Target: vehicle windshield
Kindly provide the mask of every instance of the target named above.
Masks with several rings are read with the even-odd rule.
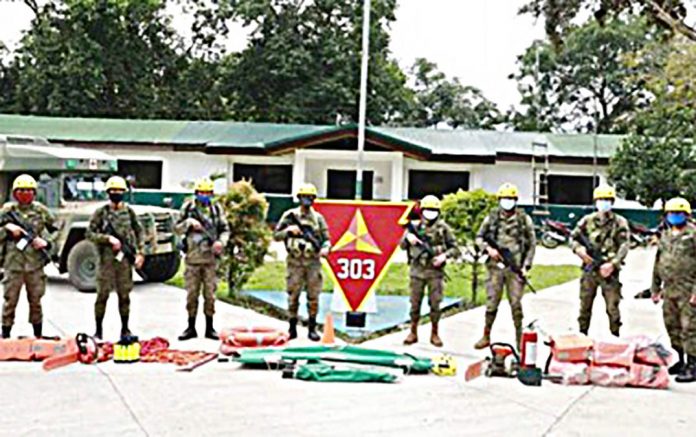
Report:
[[[84,201],[107,200],[107,195],[104,189],[106,181],[110,175],[94,174],[83,175],[81,174],[74,174],[72,175],[64,175],[63,180],[63,199],[66,201]]]

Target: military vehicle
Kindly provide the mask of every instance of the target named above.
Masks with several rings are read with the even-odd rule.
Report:
[[[0,134],[0,201],[5,202],[11,200],[11,184],[16,176],[25,172],[35,177],[39,185],[37,199],[45,204],[56,214],[60,228],[57,247],[57,267],[60,273],[67,272],[71,283],[80,291],[93,291],[96,285],[97,251],[95,246],[85,239],[85,232],[93,212],[107,200],[104,183],[117,169],[117,159],[103,152],[82,148],[70,147],[48,141],[41,138],[4,135]],[[173,228],[178,212],[170,209],[152,206],[132,205],[144,230],[145,248],[145,263],[139,272],[146,281],[159,282],[168,280],[177,273],[181,261]]]

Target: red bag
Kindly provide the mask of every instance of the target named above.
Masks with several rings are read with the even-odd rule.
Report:
[[[625,386],[631,382],[631,374],[628,368],[621,367],[599,366],[592,365],[590,368],[590,383],[607,387],[620,387]]]
[[[634,360],[636,348],[635,344],[617,339],[596,341],[593,346],[592,360],[594,365],[602,366],[606,365],[611,366],[619,366],[629,368]]]
[[[631,380],[629,385],[637,387],[650,388],[664,389],[668,388],[669,382],[669,376],[667,368],[668,367],[656,365],[646,365],[634,363],[630,369]]]
[[[676,355],[668,348],[664,345],[646,336],[636,336],[628,339],[631,342],[636,345],[636,352],[634,361],[641,364],[652,365],[665,366],[669,367],[676,363],[677,359]]]
[[[564,385],[584,385],[590,383],[589,366],[588,362],[563,362],[552,359],[549,365],[548,373],[555,376],[558,375],[562,377],[561,383]]]

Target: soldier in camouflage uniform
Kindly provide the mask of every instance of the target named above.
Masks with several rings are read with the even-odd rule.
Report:
[[[579,328],[582,333],[587,334],[591,319],[593,304],[599,286],[601,287],[610,324],[610,330],[613,335],[619,336],[621,321],[619,306],[621,298],[621,284],[619,280],[619,274],[621,266],[628,253],[630,245],[630,232],[627,220],[611,210],[616,196],[614,188],[606,185],[600,185],[594,191],[593,196],[597,211],[582,218],[572,233],[572,250],[583,260],[583,272],[580,285],[580,312],[578,320]],[[595,259],[590,255],[595,252]]]
[[[97,209],[91,218],[85,237],[96,245],[99,256],[97,274],[97,295],[95,305],[96,337],[101,339],[103,335],[103,321],[110,292],[115,289],[118,297],[121,322],[121,336],[131,335],[128,325],[130,309],[130,301],[129,294],[133,289],[132,268],[140,269],[144,261],[143,250],[142,229],[132,208],[122,201],[127,187],[126,182],[122,177],[112,176],[106,183],[106,191],[109,197],[109,203]],[[134,260],[129,260],[129,256],[124,256],[124,246],[130,247],[135,253]],[[108,228],[113,227],[118,237]]]
[[[451,229],[440,217],[441,201],[433,195],[428,195],[421,200],[420,205],[422,220],[416,225],[410,225],[401,244],[402,249],[407,250],[410,269],[410,332],[404,342],[408,346],[418,341],[417,330],[419,322],[421,305],[426,286],[428,288],[431,324],[431,344],[440,347],[444,345],[439,335],[440,304],[443,296],[444,269],[447,259],[456,259],[460,254],[455,238]]]
[[[2,318],[2,338],[9,338],[15,317],[15,311],[22,286],[25,286],[29,303],[29,320],[33,327],[34,336],[40,339],[42,335],[42,309],[41,300],[46,290],[46,275],[43,267],[50,262],[50,252],[53,248],[56,230],[55,219],[45,206],[34,200],[37,189],[37,183],[33,177],[25,174],[17,177],[13,183],[12,190],[15,201],[4,206],[0,214],[0,241],[4,241],[4,300]],[[17,215],[21,223],[13,222],[10,215]],[[26,230],[32,235],[33,239],[29,241]]]
[[[510,251],[517,266],[520,266],[525,273],[531,270],[535,252],[536,242],[533,221],[525,212],[517,207],[519,192],[516,186],[506,183],[499,187],[497,194],[499,201],[499,207],[493,209],[483,221],[477,235],[477,244],[486,250],[488,257],[487,265],[488,277],[486,283],[487,300],[484,331],[482,337],[475,345],[475,349],[482,349],[490,346],[490,334],[504,290],[506,288],[511,309],[513,321],[516,333],[516,344],[519,348],[522,333],[523,311],[521,302],[524,291],[524,281],[510,267],[506,267],[502,262],[502,256],[496,249],[488,245],[484,240],[488,238],[493,239],[499,248],[504,248]]]
[[[197,333],[195,329],[199,296],[202,292],[204,300],[204,313],[206,320],[205,338],[217,340],[218,336],[213,325],[213,318],[215,311],[215,296],[217,285],[217,277],[216,272],[219,258],[227,244],[229,237],[229,226],[224,212],[219,204],[212,202],[213,190],[213,182],[209,179],[201,179],[195,185],[195,199],[185,203],[182,207],[178,222],[175,228],[176,232],[184,236],[185,262],[185,281],[187,292],[187,298],[188,326],[178,339],[182,341],[197,337]]]
[[[319,337],[316,331],[316,319],[318,312],[319,299],[323,282],[320,258],[328,256],[330,248],[330,238],[325,218],[318,212],[311,207],[317,195],[317,189],[311,184],[303,184],[297,194],[301,206],[289,210],[284,213],[277,225],[274,234],[274,239],[278,241],[284,241],[287,251],[287,288],[289,296],[289,330],[290,338],[297,338],[297,333],[296,329],[298,318],[299,297],[302,289],[306,287],[309,313],[308,338],[313,341],[318,341]]]
[[[688,201],[682,198],[673,198],[665,204],[666,222],[670,228],[663,231],[656,256],[651,292],[653,300],[656,304],[663,297],[663,318],[673,349],[678,353],[679,361],[669,369],[669,374],[677,374],[676,382],[696,382],[696,225],[687,221],[691,214],[691,207]]]

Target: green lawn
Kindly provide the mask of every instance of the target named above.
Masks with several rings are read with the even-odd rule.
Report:
[[[579,267],[573,265],[543,266],[533,267],[530,276],[532,285],[539,290],[570,281],[579,277],[581,272]],[[285,262],[275,261],[266,263],[256,271],[244,288],[248,290],[285,290]],[[471,302],[471,267],[467,265],[447,265],[447,272],[450,278],[445,285],[445,295],[452,297],[463,297],[466,302]],[[378,290],[378,294],[387,295],[409,295],[408,266],[403,263],[394,263],[390,267]],[[485,304],[485,293],[483,284],[485,279],[485,267],[479,268],[479,290],[475,305]],[[179,271],[178,275],[167,283],[183,288],[183,272]],[[225,297],[227,293],[227,285],[223,280],[217,292],[220,297]],[[333,286],[325,273],[323,290],[331,291]]]

